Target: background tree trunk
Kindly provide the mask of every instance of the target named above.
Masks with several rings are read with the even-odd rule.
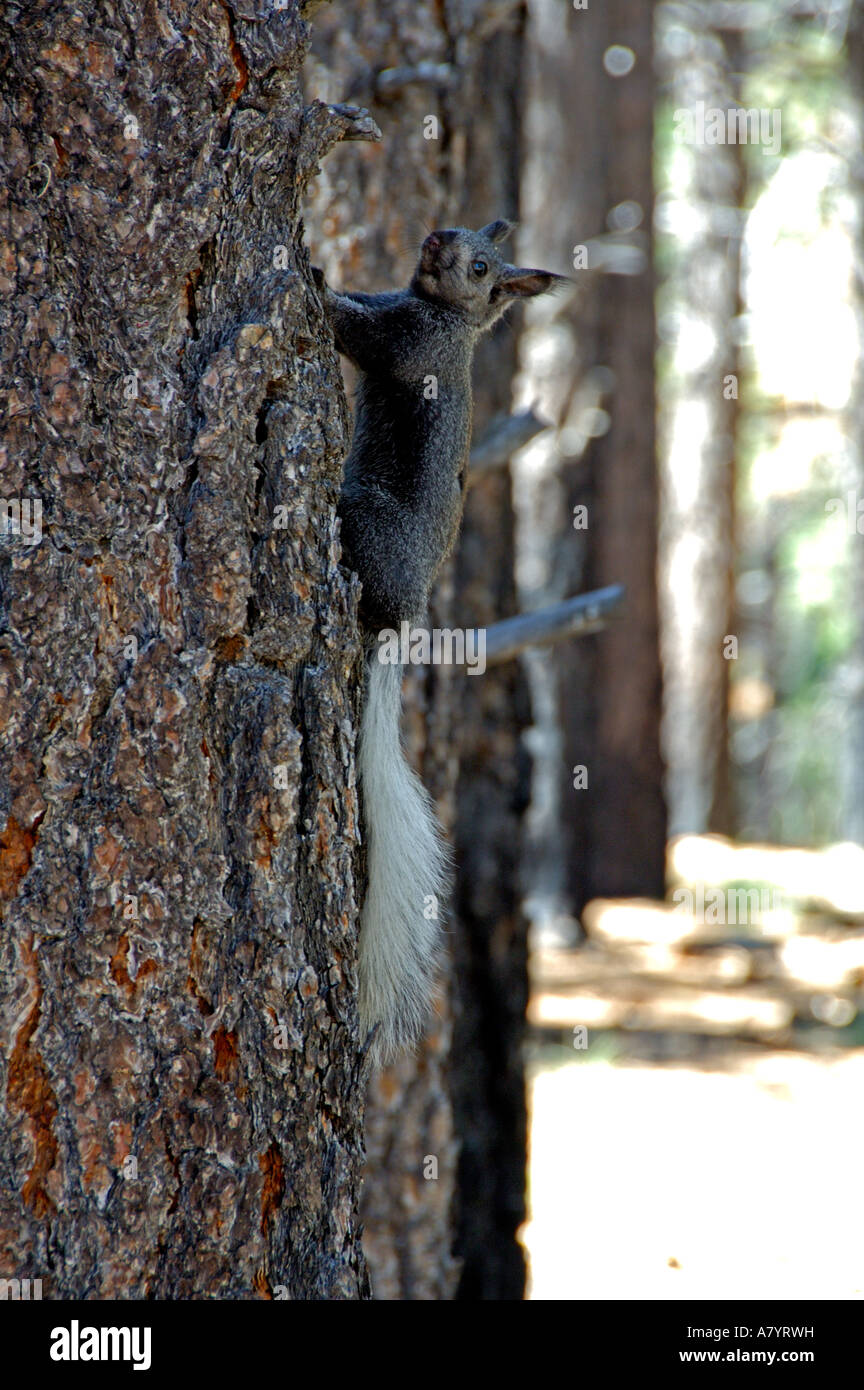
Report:
[[[864,844],[864,780],[860,774],[864,762],[864,547],[860,534],[860,509],[864,496],[864,0],[851,0],[847,38],[848,52],[846,80],[855,121],[856,146],[849,162],[849,179],[855,206],[855,271],[852,294],[861,351],[852,399],[847,432],[850,446],[849,486],[855,497],[856,534],[849,540],[849,559],[853,610],[856,616],[855,640],[848,664],[849,711],[847,718],[847,756],[844,762],[843,809],[843,832],[845,838]]]
[[[691,212],[672,274],[664,288],[669,389],[664,393],[665,463],[662,552],[666,702],[664,730],[672,833],[733,833],[733,816],[728,745],[730,660],[724,652],[724,638],[739,632],[735,620],[735,463],[741,366],[734,330],[740,315],[740,248],[744,221],[745,181],[744,151],[741,143],[715,144],[684,140],[679,151],[678,167],[685,166],[687,187],[674,189],[675,206],[687,205]],[[695,5],[688,12],[689,29],[682,24],[681,11],[662,5],[658,12],[658,54],[679,136],[683,126],[674,113],[693,112],[700,101],[709,109],[723,110],[740,104],[740,36],[734,31],[722,36],[711,28],[706,6]],[[688,324],[692,339],[677,339],[678,324]],[[668,52],[667,31],[673,35],[675,47]]]
[[[5,498],[42,500],[42,541],[2,540],[2,721],[6,753],[0,812],[2,1095],[0,1269],[42,1279],[46,1298],[362,1298],[368,1287],[355,1216],[362,1153],[355,989],[357,799],[352,754],[357,679],[355,597],[337,563],[334,507],[348,434],[339,368],[301,243],[298,198],[326,147],[360,127],[319,105],[304,108],[297,77],[308,34],[298,3],[250,21],[220,2],[131,9],[65,0],[46,11],[9,11],[2,27],[3,487]]]
[[[530,760],[521,738],[531,719],[527,683],[521,662],[514,660],[476,677],[459,673],[459,715],[454,741],[459,759],[455,839],[458,871],[456,884],[455,999],[453,1093],[460,1152],[456,1249],[463,1265],[457,1297],[464,1300],[519,1300],[525,1295],[525,1256],[517,1234],[526,1216],[527,1119],[523,1051],[527,1000],[527,924],[521,905],[522,821],[530,799]],[[513,9],[508,25],[479,47],[468,90],[449,102],[451,110],[484,113],[468,123],[466,164],[458,220],[477,227],[497,216],[520,216],[520,145],[526,18],[523,5]],[[485,628],[518,612],[512,479],[509,466],[481,476],[470,488],[455,569],[458,624]],[[476,350],[474,369],[474,438],[479,440],[491,419],[510,413],[522,312],[516,309]],[[508,259],[516,259],[512,240],[503,249]]]
[[[539,771],[545,806],[538,834],[558,841],[565,868],[557,886],[562,905],[578,913],[591,897],[664,894],[666,824],[660,744],[661,690],[656,562],[658,495],[654,424],[652,218],[653,55],[652,6],[618,0],[582,12],[547,0],[531,0],[529,113],[526,128],[526,190],[523,243],[541,263],[557,253],[564,228],[571,249],[585,247],[575,260],[576,295],[532,305],[522,359],[523,401],[539,400],[539,412],[557,427],[532,446],[531,465],[519,494],[529,535],[522,574],[524,601],[529,607],[618,582],[627,586],[623,610],[605,633],[585,641],[567,642],[531,658],[532,691],[547,749]],[[574,768],[587,768],[587,787],[574,788]],[[538,886],[554,881],[545,860]]]
[[[460,1297],[522,1297],[525,1264],[514,1234],[524,1217],[526,1125],[521,1049],[526,989],[525,926],[518,908],[518,819],[527,797],[527,767],[519,743],[528,712],[520,669],[516,662],[477,677],[439,667],[407,672],[405,731],[415,762],[437,799],[442,822],[454,833],[457,858],[456,889],[446,925],[455,971],[455,1043],[451,1056],[453,975],[446,983],[440,1022],[419,1051],[372,1079],[367,1114],[368,1164],[362,1211],[376,1298],[436,1299],[453,1297],[461,1264]],[[310,200],[310,239],[334,286],[370,290],[407,284],[423,235],[435,225],[480,224],[518,211],[518,132],[524,7],[479,4],[464,12],[417,0],[382,0],[374,6],[321,14],[307,74],[309,89],[332,100],[346,98],[368,104],[385,133],[384,145],[360,152],[361,177],[349,151],[334,153]],[[439,579],[430,617],[435,626],[479,626],[515,611],[513,516],[508,472],[504,469],[480,481],[470,495],[456,560]],[[475,372],[475,440],[492,414],[509,411],[515,350],[514,328],[504,326],[478,350]],[[427,1157],[437,1161],[437,1177],[430,1179]]]
[[[420,241],[443,211],[449,134],[439,129],[434,139],[424,139],[424,118],[440,111],[440,84],[446,77],[451,42],[443,14],[433,4],[415,5],[412,0],[388,0],[368,7],[339,7],[320,12],[312,52],[304,74],[308,91],[335,100],[359,100],[372,109],[385,134],[381,147],[360,149],[359,169],[352,150],[335,151],[309,197],[307,220],[314,257],[326,270],[328,281],[339,289],[375,291],[408,283]],[[360,1210],[374,1296],[380,1300],[421,1301],[451,1298],[457,1275],[452,1253],[457,1154],[447,1073],[451,1037],[449,977],[444,976],[439,1024],[429,1031],[415,1056],[406,1056],[371,1077],[367,1095],[366,1130],[367,1164]],[[449,673],[433,667],[406,672],[403,731],[410,756],[436,801],[444,827],[452,828],[455,767],[449,755],[451,722]],[[448,613],[452,590],[446,583],[436,596],[436,614]],[[431,77],[415,70],[421,58],[432,66]],[[350,388],[353,369],[344,364]]]

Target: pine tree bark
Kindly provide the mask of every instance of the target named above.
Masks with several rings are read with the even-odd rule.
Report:
[[[372,1080],[367,1111],[368,1164],[362,1207],[375,1298],[407,1300],[522,1296],[525,1263],[515,1233],[524,1216],[526,1123],[521,1051],[526,989],[525,923],[518,908],[519,819],[527,797],[527,770],[519,742],[528,709],[520,667],[515,662],[477,678],[441,667],[406,672],[404,729],[408,748],[455,842],[458,872],[446,923],[450,957],[438,1020],[416,1058],[405,1058]],[[333,99],[341,93],[368,106],[384,130],[384,145],[360,151],[361,178],[346,166],[352,151],[335,151],[311,198],[308,220],[310,239],[335,286],[374,291],[408,283],[421,239],[433,226],[479,225],[518,210],[518,133],[524,6],[483,3],[462,8],[412,0],[382,0],[373,6],[332,11],[319,23],[306,75],[310,88]],[[508,472],[501,469],[470,492],[456,558],[436,585],[430,620],[434,626],[479,626],[515,611],[513,516]],[[480,344],[476,361],[474,437],[478,437],[491,414],[508,410],[516,344],[512,327]]]
[[[305,77],[308,91],[332,97],[343,94],[368,106],[383,129],[383,145],[359,150],[359,168],[350,149],[334,150],[322,177],[310,192],[306,217],[310,244],[330,283],[339,289],[375,291],[408,284],[419,244],[428,229],[447,221],[447,172],[453,131],[440,125],[425,136],[427,115],[440,115],[441,83],[451,44],[441,7],[409,0],[383,0],[380,4],[321,12]],[[447,1070],[451,1042],[450,961],[443,970],[439,1014],[415,1055],[408,1055],[369,1078],[366,1114],[367,1163],[360,1207],[374,1298],[384,1301],[437,1301],[452,1298],[457,1270],[452,1255],[457,1156]],[[410,668],[404,683],[403,740],[413,763],[436,801],[440,820],[449,832],[453,822],[455,764],[451,756],[453,679],[437,668]],[[433,599],[433,624],[451,625],[452,585],[444,578]],[[430,78],[417,71],[421,61],[435,69]],[[351,367],[344,366],[350,393],[353,383]]]
[[[456,1248],[461,1264],[459,1300],[518,1300],[524,1297],[527,1263],[517,1234],[525,1220],[528,1129],[523,1053],[528,989],[527,921],[522,910],[522,823],[530,798],[530,760],[521,738],[531,719],[527,683],[521,661],[510,661],[477,677],[461,678],[456,742],[459,755],[455,836],[458,871],[456,891],[454,1065],[452,1071],[456,1129],[460,1144]],[[477,55],[468,110],[484,112],[469,124],[462,211],[467,225],[482,225],[496,216],[518,217],[520,205],[520,150],[526,18],[524,5],[513,9],[508,24],[484,44]],[[518,612],[512,475],[509,466],[480,477],[469,491],[454,574],[460,623],[485,628]],[[510,413],[522,315],[518,310],[478,345],[474,367],[475,440],[492,418]],[[517,250],[508,242],[504,253],[515,260]]]
[[[368,1288],[356,1217],[362,1150],[362,1096],[355,1003],[357,800],[352,758],[358,682],[355,591],[339,565],[334,513],[348,426],[339,368],[303,249],[299,198],[319,159],[337,138],[369,134],[361,120],[302,99],[298,76],[309,34],[300,3],[258,12],[218,2],[116,8],[96,0],[62,0],[48,8],[6,10],[2,25],[0,276],[3,295],[3,499],[42,502],[42,538],[32,544],[13,530],[0,540],[3,782],[0,800],[2,1131],[0,1138],[0,1275],[43,1278],[44,1298],[363,1298]]]

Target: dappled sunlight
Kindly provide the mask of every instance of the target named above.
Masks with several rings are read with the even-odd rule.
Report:
[[[864,847],[850,842],[836,844],[823,849],[788,848],[774,845],[740,844],[719,836],[684,835],[672,841],[669,848],[668,865],[671,882],[707,883],[721,885],[738,882],[776,885],[785,900],[819,903],[839,913],[864,914]]]

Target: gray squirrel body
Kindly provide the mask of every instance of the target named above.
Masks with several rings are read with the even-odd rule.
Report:
[[[361,579],[360,615],[366,637],[367,677],[358,756],[369,884],[362,912],[359,955],[361,1028],[376,1031],[371,1047],[376,1063],[387,1061],[419,1037],[429,1010],[440,943],[439,903],[448,879],[448,854],[427,792],[405,761],[400,745],[401,667],[382,665],[374,651],[375,632],[424,619],[433,581],[456,540],[462,515],[472,416],[471,367],[475,342],[515,300],[542,293],[563,277],[507,264],[496,249],[514,225],[501,219],[476,232],[461,227],[433,232],[424,240],[417,267],[408,289],[378,294],[338,294],[317,274],[338,348],[358,369],[354,432],[338,508],[344,557]]]

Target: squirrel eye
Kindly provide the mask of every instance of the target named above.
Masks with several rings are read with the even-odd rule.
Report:
[[[488,269],[487,263],[481,260],[475,260],[472,264],[472,270],[477,276],[481,276],[485,275]]]

